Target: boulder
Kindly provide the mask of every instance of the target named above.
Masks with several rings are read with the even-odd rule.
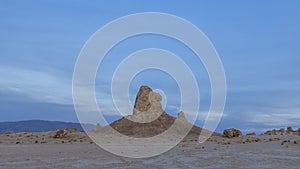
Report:
[[[54,138],[65,138],[68,133],[69,135],[69,131],[67,128],[63,130],[58,130],[53,137]]]
[[[227,129],[223,131],[224,136],[230,138],[237,137],[241,137],[242,136],[242,132],[239,130],[232,128],[228,129]]]

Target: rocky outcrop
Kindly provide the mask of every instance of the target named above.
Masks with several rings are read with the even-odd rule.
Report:
[[[228,129],[227,129],[223,131],[224,136],[230,138],[237,137],[241,137],[242,136],[242,132],[239,130],[232,128]]]
[[[151,92],[152,92],[152,89],[147,86],[141,86],[139,91],[136,97],[136,100],[135,101],[133,115],[135,115],[139,113],[148,111],[150,109],[151,105],[149,97]]]
[[[54,138],[64,138],[69,134],[69,130],[67,128],[63,130],[58,130],[53,137]]]
[[[142,123],[147,123],[155,120],[160,117],[159,116],[163,114],[164,111],[161,104],[162,98],[162,96],[158,93],[152,91],[152,89],[147,86],[142,86],[139,91],[136,97],[135,105],[134,106],[133,115],[127,116],[126,118],[132,121]]]
[[[163,109],[161,103],[162,98],[160,94],[152,91],[152,89],[147,86],[142,86],[139,91],[136,97],[133,113],[132,115],[126,116],[110,124],[111,127],[118,131],[118,132],[128,136],[141,137],[150,137],[155,136],[162,133],[171,127],[175,123],[176,118],[167,114]],[[180,123],[178,127],[176,127],[175,131],[178,132],[184,128],[191,127],[190,134],[199,134],[202,129],[196,126],[194,126],[187,121],[183,112],[178,112],[178,119]],[[105,132],[107,127],[103,127],[101,131]]]
[[[263,134],[267,135],[300,135],[300,129],[299,129],[296,131],[293,130],[292,127],[288,126],[286,130],[283,128],[282,128],[278,130],[275,129],[271,130],[268,131]]]
[[[185,115],[183,111],[180,111],[178,114],[178,119],[183,122],[188,122],[185,117]]]

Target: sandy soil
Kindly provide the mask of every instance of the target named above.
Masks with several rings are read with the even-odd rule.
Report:
[[[103,150],[89,140],[84,133],[79,132],[71,134],[66,138],[60,139],[53,139],[50,132],[46,133],[15,133],[8,135],[0,135],[0,169],[25,168],[92,168],[250,168],[276,168],[281,169],[286,168],[293,169],[291,168],[300,169],[300,136],[294,135],[279,135],[245,136],[241,138],[236,138],[230,139],[216,136],[201,145],[193,139],[186,139],[171,150],[158,156],[142,159],[136,159],[121,157],[112,154]],[[36,139],[39,142],[35,143]]]

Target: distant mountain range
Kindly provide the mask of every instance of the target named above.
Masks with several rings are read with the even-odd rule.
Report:
[[[42,132],[55,130],[67,128],[71,128],[74,126],[76,126],[78,130],[83,130],[83,129],[80,123],[65,122],[57,121],[34,120],[33,120],[27,120],[27,121],[7,122],[0,122],[0,134],[1,134],[7,131],[22,132]],[[85,129],[90,130],[95,129],[95,125],[91,124],[82,124],[87,128]]]

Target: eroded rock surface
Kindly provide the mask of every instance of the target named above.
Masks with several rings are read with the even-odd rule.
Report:
[[[227,129],[223,131],[224,136],[230,138],[237,137],[241,137],[242,136],[242,132],[239,130],[232,128],[228,129]]]
[[[54,138],[64,138],[69,134],[69,130],[67,129],[63,129],[65,130],[58,130],[53,137]]]
[[[169,129],[175,122],[177,118],[167,114],[163,109],[161,103],[162,97],[159,93],[153,92],[151,88],[147,86],[142,86],[137,94],[133,112],[133,114],[122,118],[110,124],[111,127],[118,131],[118,132],[128,136],[141,137],[150,137],[158,135]],[[183,133],[185,132],[187,128],[191,128],[189,134],[194,134],[199,135],[202,129],[189,123],[185,116],[183,112],[178,112],[178,120],[176,127],[172,127],[172,132]],[[107,126],[102,128],[102,131],[105,132]]]
[[[300,128],[297,130],[295,131],[291,128],[293,127],[288,126],[286,130],[283,128],[282,128],[278,130],[275,129],[271,130],[268,131],[263,134],[267,135],[300,135]]]

